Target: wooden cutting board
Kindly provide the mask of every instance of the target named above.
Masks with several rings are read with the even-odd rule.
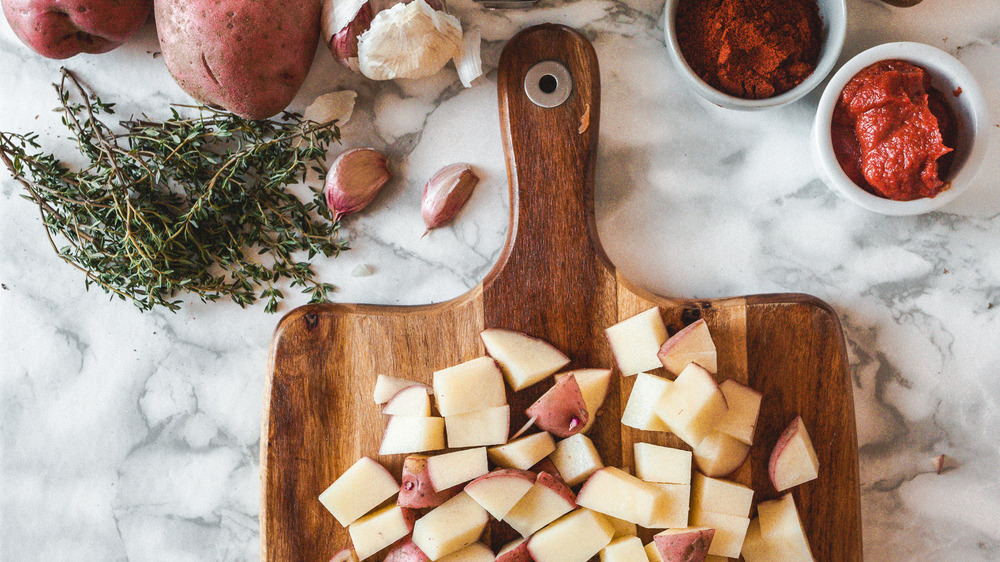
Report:
[[[430,383],[432,372],[485,354],[478,333],[489,326],[518,330],[551,342],[574,359],[569,367],[613,367],[615,362],[603,331],[608,326],[657,305],[671,333],[699,318],[706,318],[719,350],[719,379],[733,378],[765,393],[756,438],[749,461],[731,478],[757,489],[757,501],[777,497],[766,474],[770,451],[783,428],[799,413],[810,431],[821,465],[820,477],[793,490],[817,560],[838,562],[862,559],[861,524],[855,419],[845,344],[836,314],[824,302],[802,294],[778,294],[707,300],[668,299],[640,290],[618,275],[597,240],[593,209],[593,184],[600,106],[599,64],[591,44],[577,32],[563,26],[543,25],[523,31],[511,40],[501,56],[497,79],[501,125],[510,181],[511,214],[508,241],[496,267],[478,287],[462,297],[434,305],[402,307],[353,304],[307,306],[292,311],[278,324],[271,347],[261,446],[262,497],[260,518],[263,560],[326,562],[334,552],[351,544],[348,535],[316,499],[319,494],[362,455],[376,457],[398,477],[404,455],[378,458],[377,452],[387,421],[371,398],[376,374],[384,373]],[[633,430],[618,423],[635,377],[622,378],[616,371],[608,396],[591,435],[607,465],[631,467],[633,441],[683,446],[673,435]],[[572,76],[572,92],[563,105],[542,109],[526,98],[525,75],[537,62],[549,60],[561,62]],[[552,384],[550,380],[510,397],[513,429],[525,422],[523,410]]]

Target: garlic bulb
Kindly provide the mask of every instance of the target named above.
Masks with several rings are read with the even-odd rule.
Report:
[[[374,16],[374,11],[370,0],[323,0],[321,20],[321,27],[324,40],[339,63],[355,71],[359,71],[358,56],[358,37],[367,30]]]
[[[405,4],[398,4],[377,14],[366,31],[358,38],[358,55],[360,70],[366,77],[376,80],[385,80],[397,78],[421,78],[433,75],[440,71],[448,61],[460,55],[462,38],[461,24],[457,18],[431,7],[426,0],[415,0]]]
[[[458,163],[444,167],[431,178],[424,187],[421,208],[422,215],[428,232],[450,221],[466,203],[480,179],[468,164]]]
[[[336,221],[343,216],[362,210],[371,202],[378,192],[391,177],[386,157],[377,151],[369,148],[347,150],[336,158],[327,174],[325,189],[326,202]]]

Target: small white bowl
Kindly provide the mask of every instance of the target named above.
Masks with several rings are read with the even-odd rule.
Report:
[[[823,22],[824,37],[816,67],[811,75],[797,86],[782,94],[764,99],[746,99],[726,94],[703,81],[690,67],[682,54],[675,29],[677,8],[680,0],[666,0],[664,12],[664,21],[665,43],[670,57],[688,86],[708,101],[720,107],[736,110],[750,111],[774,108],[789,104],[801,98],[817,87],[833,69],[841,53],[846,35],[846,0],[818,0],[819,14]]]
[[[979,84],[969,70],[955,58],[941,50],[925,44],[910,42],[898,42],[880,45],[862,52],[850,60],[835,74],[826,87],[819,103],[813,128],[812,143],[814,162],[827,185],[851,201],[869,210],[888,215],[913,215],[927,213],[950,203],[970,186],[986,155],[989,131],[989,111]],[[932,85],[943,94],[960,122],[955,157],[949,171],[951,187],[934,197],[905,201],[894,201],[870,193],[854,183],[841,168],[834,152],[831,133],[833,112],[843,88],[858,72],[874,63],[891,59],[903,60],[924,68],[931,77]],[[951,94],[959,88],[962,92],[958,97]]]

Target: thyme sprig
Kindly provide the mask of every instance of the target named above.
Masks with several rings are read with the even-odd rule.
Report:
[[[147,311],[159,305],[177,311],[180,293],[192,293],[205,302],[227,297],[244,307],[265,298],[267,312],[274,312],[284,295],[277,285],[286,281],[311,295],[311,302],[325,302],[335,286],[319,281],[307,260],[319,255],[336,256],[348,246],[338,239],[339,226],[325,205],[320,188],[310,186],[311,200],[303,202],[286,188],[304,182],[310,169],[322,179],[326,151],[341,135],[335,122],[316,124],[290,112],[271,120],[248,120],[205,106],[173,106],[170,119],[159,121],[146,117],[121,121],[118,133],[101,117],[114,115],[114,107],[86,90],[71,72],[64,69],[57,89],[63,121],[86,164],[73,170],[54,155],[41,150],[37,134],[0,133],[0,159],[39,209],[49,241],[59,256],[85,273],[87,287],[94,285]]]

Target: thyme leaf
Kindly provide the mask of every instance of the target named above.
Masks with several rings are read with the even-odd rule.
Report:
[[[270,120],[249,120],[206,106],[174,106],[168,119],[159,121],[144,116],[109,125],[115,107],[89,92],[71,72],[63,68],[60,82],[55,85],[63,121],[86,164],[74,170],[40,147],[37,134],[0,133],[0,159],[26,192],[23,196],[37,204],[49,243],[61,258],[85,273],[87,289],[95,285],[114,297],[132,301],[141,311],[164,307],[176,312],[182,304],[177,295],[188,292],[207,302],[227,297],[243,307],[266,299],[266,312],[275,312],[284,295],[276,285],[298,286],[316,302],[325,302],[335,287],[318,279],[308,260],[320,255],[333,258],[349,246],[338,238],[340,225],[329,212],[319,187],[309,186],[310,199],[304,202],[287,188],[305,182],[309,171],[318,172],[320,181],[327,149],[341,138],[336,122],[313,123],[292,112]]]

